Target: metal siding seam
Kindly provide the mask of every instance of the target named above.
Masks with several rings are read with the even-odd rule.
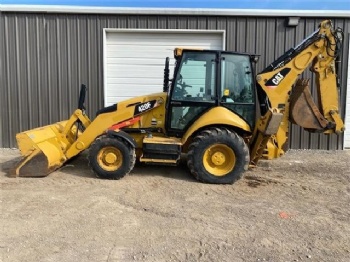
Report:
[[[95,112],[97,111],[96,105],[99,103],[99,92],[100,94],[98,87],[98,61],[99,57],[98,54],[100,51],[98,47],[99,38],[98,36],[99,32],[98,23],[99,19],[97,18],[93,20],[92,29],[91,33],[93,37],[92,42],[92,52],[93,50],[92,59],[92,80],[90,86],[91,84],[93,91],[94,89],[94,99],[92,104],[91,102],[91,110]]]
[[[344,18],[343,24],[344,32],[344,45],[342,57],[343,64],[342,65],[342,71],[343,73],[341,77],[341,83],[342,87],[341,91],[342,103],[343,104],[342,109],[342,116],[346,124],[347,124],[345,132],[341,141],[342,143],[341,149],[348,148],[350,148],[350,114],[346,116],[346,112],[350,113],[350,21],[346,22]]]
[[[28,98],[29,94],[28,91],[27,74],[28,76],[27,67],[27,48],[26,43],[27,39],[26,30],[26,22],[27,24],[26,17],[28,16],[23,16],[19,21],[19,43],[19,48],[18,52],[20,64],[21,85],[18,86],[18,94],[20,97],[20,101],[21,109],[19,112],[20,118],[21,116],[20,126],[20,130],[26,130],[27,128],[27,118]]]
[[[77,68],[77,79],[80,85],[81,81],[81,68],[80,53],[80,48],[77,48],[76,50]],[[76,25],[77,33],[76,35],[77,39],[77,46],[79,47],[81,44],[80,35],[79,18],[78,16],[77,19]]]
[[[257,36],[256,27],[255,18],[251,18],[253,19],[247,19],[246,28],[247,36],[246,45],[245,49],[247,53],[255,53],[256,47]]]
[[[37,43],[36,47],[37,51],[36,55],[37,65],[37,71],[38,83],[36,95],[37,95],[37,103],[36,103],[38,110],[38,121],[36,124],[39,126],[43,125],[42,124],[42,100],[41,93],[42,93],[40,89],[42,88],[41,75],[40,65],[41,60],[40,51],[40,44],[38,43],[42,43],[40,40],[40,33],[41,31],[39,29],[39,17],[36,17],[36,33],[37,31],[36,37]]]
[[[235,42],[233,37],[232,36],[236,35],[235,34],[234,30],[232,29],[234,22],[233,24],[232,19],[227,19],[226,26],[226,30],[224,31],[229,31],[231,33],[231,37],[229,38],[226,39],[227,45],[229,48],[229,50],[234,49],[235,49]]]
[[[58,119],[62,119],[62,110],[63,106],[60,104],[63,102],[62,95],[62,85],[61,87],[62,79],[62,62],[61,41],[61,36],[60,27],[61,23],[60,18],[58,15],[56,18],[56,41],[57,49],[56,47],[57,65],[57,81],[56,91],[58,95],[58,101],[57,105],[58,105],[57,109],[58,115]]]
[[[207,22],[207,18],[205,17],[197,17],[197,29],[201,29],[204,30],[208,29]]]
[[[22,130],[22,116],[20,112],[22,111],[21,96],[19,95],[22,82],[20,63],[19,42],[19,33],[18,18],[16,15],[15,20],[15,48],[15,54],[16,60],[15,58],[16,64],[16,73],[17,85],[15,86],[16,94],[16,109],[18,110],[13,110],[15,111],[17,116],[15,121],[13,121],[14,126],[15,126],[19,127],[15,129],[20,130]]]
[[[296,45],[295,40],[295,33],[296,29],[294,28],[284,27],[284,21],[279,22],[282,24],[283,22],[284,48],[285,51]],[[303,132],[299,132],[302,130],[297,126],[293,126],[292,123],[289,123],[289,136],[295,139],[290,139],[293,144],[292,147],[296,147],[297,148],[302,146],[303,142]]]
[[[294,40],[294,45],[296,45],[302,41],[308,34],[305,34],[305,21],[304,19],[300,19],[299,24],[295,29]],[[310,149],[310,133],[306,132],[301,128],[299,127],[298,129],[294,128],[294,130],[297,130],[297,134],[301,135],[300,136],[300,141],[298,147],[295,148],[303,148]]]
[[[4,100],[5,94],[4,95],[5,89],[5,83],[6,83],[4,71],[4,66],[5,64],[3,60],[4,55],[4,51],[3,49],[5,46],[4,42],[4,38],[3,36],[0,40],[0,103],[3,107],[6,103]],[[3,135],[2,131],[4,115],[6,110],[1,110],[0,113],[0,148],[2,143],[3,145]],[[4,36],[3,27],[4,24],[3,19],[2,13],[0,11],[0,35]]]
[[[346,70],[343,72],[347,71],[347,77],[344,76],[344,81],[345,79],[343,86],[345,86],[346,91],[344,97],[345,95],[345,102],[344,117],[347,121],[347,135],[344,134],[343,145],[344,148],[350,148],[350,31],[346,38],[348,42],[347,44],[348,48],[347,48],[343,57],[348,57]],[[345,143],[345,138],[347,141],[346,145]],[[346,112],[349,113],[347,116]],[[348,26],[349,32],[350,28]]]
[[[86,24],[86,37],[87,47],[86,51],[87,59],[87,71],[88,73],[87,78],[87,82],[88,80],[87,86],[91,87],[91,58],[90,53],[91,55],[91,51],[90,35],[90,21],[91,20],[87,19]],[[91,108],[92,99],[90,99],[86,102],[88,102],[88,107]],[[92,92],[92,88],[90,88],[90,95]]]
[[[246,23],[245,19],[240,17],[241,18],[237,18],[237,41],[236,50],[234,51],[241,52],[245,52],[246,40],[246,30],[243,29],[246,28]]]
[[[101,43],[103,39],[100,36],[104,37],[103,36],[103,30],[101,29],[105,26],[102,26],[102,17],[98,17],[97,26],[98,35],[97,38],[97,73],[98,71],[97,78],[97,85],[96,87],[98,91],[98,96],[97,100],[98,102],[95,106],[96,112],[102,104],[102,96],[104,95],[101,96],[100,88],[104,86],[102,84],[101,86],[101,81],[103,81],[104,80],[100,77],[103,76],[103,70],[100,69],[103,67],[102,58],[101,54],[103,54],[102,46]]]
[[[107,52],[106,54],[107,46],[107,30],[105,27],[103,30],[103,72],[105,72],[106,72],[107,68]],[[103,76],[103,103],[105,106],[107,99],[107,94],[106,89],[108,84],[107,80],[107,76],[106,73],[104,73]]]
[[[7,82],[5,82],[6,88],[6,93],[2,98],[2,99],[6,99],[6,105],[7,103],[8,109],[9,110],[2,110],[2,118],[1,120],[2,124],[1,128],[4,128],[4,131],[2,133],[2,146],[8,147],[10,146],[11,136],[11,124],[10,113],[11,107],[10,98],[10,94],[9,90],[10,86],[9,71],[10,71],[9,66],[9,48],[8,50],[9,45],[8,42],[10,38],[9,39],[8,30],[8,17],[6,16],[7,17],[0,18],[4,20],[4,35],[5,37],[3,38],[4,44],[4,53],[2,57],[6,58],[5,59],[3,66],[4,66],[4,70],[6,75],[3,80]],[[7,127],[5,130],[5,126]]]
[[[67,98],[68,106],[67,104],[68,110],[68,112],[72,112],[73,110],[72,100],[72,96],[71,94],[73,90],[72,89],[72,77],[71,73],[72,69],[71,62],[72,64],[71,51],[71,39],[70,32],[71,34],[70,27],[70,20],[67,15],[66,20],[66,37],[67,41],[66,41],[67,61],[67,68],[66,66],[67,72]]]
[[[48,124],[50,121],[51,116],[50,118],[51,113],[50,110],[47,105],[48,105],[48,101],[50,98],[50,93],[51,65],[50,60],[51,62],[50,45],[50,33],[51,21],[50,17],[46,17],[44,16],[45,23],[45,27],[43,39],[45,42],[45,50],[46,48],[45,55],[40,59],[45,63],[45,67],[41,69],[47,70],[43,76],[43,86],[41,94],[42,108],[43,115],[42,120],[43,118],[43,124]],[[44,86],[46,87],[44,90]]]
[[[32,63],[31,64],[30,53],[30,42],[31,42],[29,38],[30,38],[28,31],[29,31],[28,24],[28,16],[26,16],[25,19],[25,25],[26,45],[26,59],[27,79],[28,99],[28,109],[27,113],[28,117],[26,120],[25,126],[26,128],[24,129],[28,129],[30,128],[30,124],[28,124],[32,122],[32,87],[31,76],[30,71],[31,73],[30,66]]]
[[[1,93],[0,101],[2,106],[8,110],[1,110],[0,115],[1,119],[0,120],[0,147],[5,144],[5,140],[8,144],[9,140],[5,138],[10,134],[6,134],[6,129],[9,133],[8,123],[9,111],[8,99],[9,101],[8,90],[8,69],[6,65],[8,65],[7,58],[8,54],[7,49],[6,39],[8,39],[5,24],[6,26],[6,19],[0,12],[0,35],[5,36],[1,38],[0,55],[0,84],[2,88],[0,89]],[[5,125],[7,127],[5,130]]]
[[[43,104],[43,109],[45,113],[46,111],[48,123],[49,122],[51,121],[51,109],[46,106],[48,105],[44,103],[46,102],[47,103],[49,99],[50,101],[51,93],[51,83],[50,85],[51,79],[51,64],[50,45],[50,33],[51,33],[49,29],[50,29],[50,20],[47,21],[48,24],[45,31],[46,35],[46,42],[47,48],[46,59],[44,60],[47,60],[47,88],[46,92],[48,96],[47,99],[43,99],[45,97],[42,97]],[[47,111],[44,109],[47,108]],[[43,91],[43,95],[45,94]]]

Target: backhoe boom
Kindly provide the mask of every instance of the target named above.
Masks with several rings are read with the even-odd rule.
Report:
[[[339,104],[337,82],[337,76],[335,66],[335,60],[339,53],[342,40],[342,33],[341,29],[334,30],[331,21],[327,20],[321,23],[318,30],[316,31],[294,48],[292,48],[257,75],[257,90],[260,102],[261,116],[257,121],[250,144],[251,150],[251,164],[256,165],[259,159],[264,156],[268,158],[274,158],[283,155],[288,146],[288,130],[290,121],[302,127],[311,132],[338,133],[344,131],[344,125],[339,115]],[[315,105],[308,90],[308,80],[300,80],[296,82],[299,76],[311,65],[311,70],[315,75],[318,97],[319,95],[319,107]]]

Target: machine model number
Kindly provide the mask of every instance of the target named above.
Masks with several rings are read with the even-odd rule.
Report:
[[[150,102],[146,102],[148,103],[140,105],[138,107],[138,111],[141,112],[142,112],[150,108],[151,107],[151,103]]]
[[[156,100],[152,100],[150,101],[136,105],[135,107],[134,116],[137,115],[141,114],[146,111],[153,109],[153,108],[158,106],[157,102]]]

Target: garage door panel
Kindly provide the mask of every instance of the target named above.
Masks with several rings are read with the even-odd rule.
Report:
[[[154,85],[159,84],[159,78],[136,78],[132,76],[128,77],[120,78],[110,78],[109,83],[110,84],[127,84],[132,86],[133,85]]]
[[[124,89],[127,87],[125,84],[109,84],[107,88],[108,91],[111,96],[132,96],[134,95],[139,96],[139,94],[144,92],[144,88],[147,88],[148,90],[147,94],[151,93],[160,92],[162,91],[162,88],[157,87],[153,84],[147,84],[141,85],[137,84],[131,85],[129,85],[133,87],[126,93],[122,94],[118,91]]]
[[[175,47],[199,47],[205,49],[223,49],[223,32],[189,32],[173,32],[168,33],[151,31],[149,32],[141,32],[133,31],[129,32],[117,31],[106,32],[105,53],[104,61],[105,87],[105,106],[133,97],[162,91],[163,87],[164,65],[166,57],[170,57],[170,75],[172,76],[175,61],[173,58],[173,51]]]
[[[199,40],[186,41],[181,39],[170,39],[169,42],[174,42],[178,43],[174,46],[193,46],[202,45],[204,41],[210,43],[211,39],[203,39],[199,41]],[[123,45],[134,46],[139,46],[136,42],[142,42],[142,46],[153,47],[154,45],[158,46],[162,46],[164,47],[168,45],[164,44],[160,44],[159,40],[165,41],[166,39],[161,38],[154,42],[150,41],[145,41],[142,39],[135,39],[135,41],[134,43],[127,43],[129,42],[123,43]]]
[[[135,87],[131,89],[131,91],[126,94],[121,95],[119,92],[112,92],[117,88],[121,89],[125,87],[121,85],[115,85],[110,89],[110,93],[108,97],[108,101],[113,104],[123,100],[131,98],[145,95],[149,94],[162,92],[163,89],[161,85],[157,87],[152,85],[135,86]]]
[[[141,39],[135,39],[134,42],[116,43],[108,43],[108,45],[112,48],[117,48],[121,46],[129,47],[131,49],[136,47],[145,50],[149,49],[153,50],[157,47],[165,47],[170,45],[168,44],[172,42],[177,44],[175,46],[181,45],[179,46],[195,46],[199,44],[200,46],[203,42],[207,42],[209,43],[213,41],[210,39],[205,39],[193,41],[185,41],[181,39],[174,39],[168,40],[168,43],[161,42],[158,40],[164,41],[167,39],[160,38],[153,42],[147,42],[143,41],[143,39],[139,38]],[[139,42],[142,42],[142,46],[140,46]]]
[[[162,78],[164,74],[163,71],[163,66],[145,66],[142,65],[138,66],[134,66],[134,68],[131,66],[124,66],[126,67],[118,66],[112,66],[114,67],[107,70],[107,74],[114,76],[122,75],[128,77],[132,77],[144,79],[142,78]]]
[[[128,57],[122,60],[121,61],[120,57],[114,57],[112,58],[108,58],[107,60],[107,64],[116,65],[146,65],[144,64],[151,65],[164,65],[165,61],[165,56],[164,59],[154,58],[142,58],[138,57],[132,58]]]
[[[180,42],[189,43],[198,42],[203,40],[209,43],[213,42],[213,41],[217,40],[217,36],[211,32],[205,31],[196,31],[198,32],[190,31],[181,31],[181,33],[171,32],[166,33],[165,31],[161,32],[151,32],[151,30],[148,32],[136,32],[138,31],[130,32],[120,32],[116,31],[117,33],[110,32],[107,36],[108,43],[114,44],[117,43],[127,43],[136,44],[136,41],[141,41],[145,44],[150,43],[157,43],[159,38],[163,39],[165,43],[171,41],[175,40]],[[196,37],[191,37],[192,35],[196,35]]]
[[[139,50],[137,47],[133,48],[121,46],[118,47],[120,48],[113,48],[109,49],[107,53],[107,57],[115,58],[116,57],[129,57],[134,58],[141,57],[139,58],[145,57],[150,58],[154,58],[154,54],[158,54],[157,55],[158,60],[161,57],[169,55],[169,51],[171,55],[172,54],[175,47],[159,47],[154,50],[146,50],[148,49],[143,50]],[[166,48],[166,50],[163,49]]]
[[[135,72],[140,71],[140,72],[145,71],[151,73],[156,73],[155,71],[164,69],[164,65],[162,64],[154,65],[144,64],[140,64],[136,66],[131,64],[109,64],[109,69],[108,67],[107,73],[110,73],[116,71],[127,71],[131,70]],[[151,71],[150,69],[151,67]]]

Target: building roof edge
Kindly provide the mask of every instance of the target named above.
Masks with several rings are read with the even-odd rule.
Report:
[[[124,14],[147,15],[194,15],[217,16],[274,16],[272,17],[285,16],[312,17],[350,17],[350,10],[292,10],[258,9],[220,9],[198,8],[142,8],[112,7],[78,6],[52,5],[8,5],[0,4],[0,12],[17,12],[40,13],[73,13],[96,14]]]

